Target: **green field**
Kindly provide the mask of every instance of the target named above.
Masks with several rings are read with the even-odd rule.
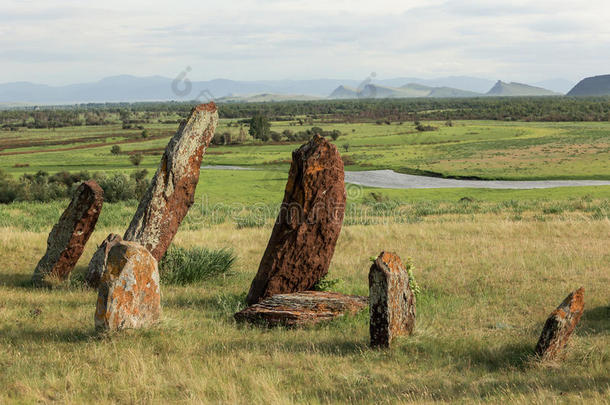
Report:
[[[176,247],[232,248],[238,259],[231,273],[186,286],[162,285],[163,320],[152,329],[110,334],[96,334],[93,323],[97,292],[79,282],[95,249],[110,232],[122,234],[138,206],[135,200],[105,203],[96,229],[70,282],[51,289],[34,289],[29,283],[33,269],[44,252],[47,235],[68,201],[38,202],[17,201],[0,208],[0,403],[259,403],[400,403],[423,402],[478,403],[608,403],[610,392],[610,313],[608,289],[610,278],[610,187],[574,187],[534,190],[443,189],[401,190],[347,186],[348,203],[343,227],[329,273],[340,293],[367,294],[369,258],[387,249],[415,262],[414,274],[422,290],[417,302],[417,322],[414,336],[398,339],[390,351],[368,349],[368,312],[306,329],[266,329],[235,324],[233,314],[244,307],[244,297],[263,254],[285,186],[291,153],[302,143],[261,143],[249,138],[243,145],[211,146],[204,158],[204,165],[239,165],[252,170],[202,170],[195,202],[174,240]],[[419,133],[412,123],[326,123],[322,117],[302,128],[296,120],[272,122],[272,131],[298,131],[314,126],[343,133],[336,141],[349,170],[390,169],[407,173],[432,172],[441,176],[495,179],[610,179],[610,123],[540,123],[481,121],[426,122],[439,130]],[[148,137],[141,137],[141,130],[123,130],[120,124],[0,132],[0,168],[17,180],[23,173],[77,171],[117,173],[147,168],[151,177],[177,124],[144,124]],[[571,290],[585,286],[586,311],[561,362],[541,364],[532,353],[546,317]],[[223,120],[217,131],[238,134],[237,120]],[[145,155],[139,168],[130,164],[129,152]],[[120,145],[122,154],[111,154],[111,146]]]
[[[432,172],[447,177],[476,177],[484,179],[610,179],[610,123],[536,123],[484,121],[454,121],[451,127],[441,122],[431,122],[437,131],[418,132],[411,122],[378,125],[374,123],[344,124],[328,124],[319,119],[311,124],[327,130],[337,129],[343,134],[335,141],[344,156],[348,170],[389,168],[404,173]],[[164,147],[176,128],[176,124],[146,124],[149,138],[140,138],[140,130],[123,130],[119,124],[94,127],[69,127],[52,130],[44,129],[23,129],[3,135],[0,147],[0,168],[14,174],[43,170],[49,172],[83,170],[123,171],[133,169],[125,153],[144,153],[144,160],[141,166],[155,170]],[[290,162],[291,152],[301,143],[286,143],[261,144],[250,138],[244,145],[212,146],[204,158],[204,165],[234,165],[264,167],[285,166]],[[294,131],[305,129],[292,121],[272,122],[272,130],[279,132],[288,129]],[[234,126],[227,127],[233,120],[224,120],[216,132],[230,132],[235,138],[240,130]],[[120,155],[112,155],[109,150],[115,143],[119,145],[124,153]],[[36,140],[37,146],[22,146]],[[346,151],[343,145],[349,145]],[[18,167],[25,164],[29,167]]]

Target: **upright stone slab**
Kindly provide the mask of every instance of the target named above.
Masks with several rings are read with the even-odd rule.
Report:
[[[370,329],[370,343],[372,347],[389,347],[394,337],[402,335],[408,335],[412,333],[415,327],[416,305],[415,296],[410,286],[408,271],[396,254],[388,252],[382,252],[376,259],[370,269],[369,274]]]
[[[87,242],[96,225],[103,203],[103,190],[95,181],[89,180],[81,184],[77,189],[69,205],[61,216],[58,222],[52,229],[47,240],[47,249],[45,254],[40,260],[33,273],[32,281],[36,284],[42,284],[49,279],[62,280],[68,279],[82,253]]]
[[[551,314],[545,324],[535,350],[536,354],[543,359],[548,360],[552,360],[556,359],[567,344],[569,339],[580,319],[584,311],[584,288],[581,287],[567,296],[564,300]]]
[[[95,329],[114,331],[129,328],[142,328],[150,325],[159,319],[160,313],[160,286],[157,262],[149,251],[143,246],[133,242],[118,241],[109,249],[106,265],[100,280],[95,318]]]
[[[218,121],[217,107],[214,103],[199,105],[192,110],[189,117],[180,127],[167,146],[159,167],[137,209],[136,213],[122,239],[139,243],[146,247],[157,261],[161,259],[169,246],[181,222],[194,202],[195,189],[198,183],[202,158],[214,134]]]
[[[344,182],[343,162],[336,147],[319,135],[315,135],[309,142],[293,152],[291,165],[283,202],[269,241],[247,296],[247,303],[251,305],[273,295],[310,290],[327,272],[343,222],[346,196]]]
[[[110,234],[102,243],[92,257],[89,264],[86,279],[88,285],[92,287],[97,287],[103,272],[106,267],[108,254],[111,248],[116,244],[122,242],[121,236],[116,234]]]

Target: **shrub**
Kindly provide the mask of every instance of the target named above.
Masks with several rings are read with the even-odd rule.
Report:
[[[335,287],[343,281],[340,279],[332,279],[328,278],[328,274],[325,276],[314,285],[313,290],[316,291],[332,291]]]
[[[228,274],[237,258],[231,249],[225,249],[211,250],[200,247],[195,247],[188,249],[180,247],[170,247],[159,263],[160,278],[163,283],[170,284],[184,285],[195,283],[223,274]]]
[[[276,142],[277,142],[281,141],[282,135],[281,133],[275,131],[271,131],[270,134],[272,140]]]
[[[333,141],[336,141],[341,134],[342,133],[338,130],[334,130],[330,132],[330,136]]]
[[[439,128],[429,125],[424,125],[420,123],[419,122],[416,126],[417,131],[423,132],[430,131],[435,131]]]
[[[143,159],[143,155],[139,153],[136,154],[128,156],[130,161],[134,166],[139,166]]]
[[[113,145],[111,149],[111,154],[117,155],[121,153],[121,149],[119,145]]]

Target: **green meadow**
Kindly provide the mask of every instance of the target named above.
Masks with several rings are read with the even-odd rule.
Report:
[[[297,131],[316,126],[328,131],[339,130],[342,134],[335,142],[342,152],[348,170],[389,169],[405,173],[422,173],[427,172],[446,177],[472,177],[484,179],[528,180],[541,179],[610,179],[610,124],[593,122],[565,123],[536,123],[492,121],[453,121],[449,127],[446,122],[425,122],[438,130],[418,132],[412,122],[370,123],[327,123],[321,118],[308,126],[300,126],[294,121],[272,122],[271,130],[279,132],[286,130]],[[117,124],[94,127],[70,127],[54,129],[21,129],[2,138],[0,168],[16,175],[43,170],[52,173],[63,170],[74,171],[81,170],[126,171],[133,170],[126,153],[142,153],[144,157],[141,167],[154,170],[164,147],[176,128],[177,124],[146,124],[147,138],[140,137],[141,130],[124,130]],[[288,165],[291,153],[301,143],[275,142],[263,144],[249,137],[243,145],[211,146],[205,157],[204,165],[237,165],[264,168]],[[235,139],[239,132],[236,120],[223,120],[216,133],[230,133]],[[113,155],[109,151],[113,145],[120,145],[123,154]]]

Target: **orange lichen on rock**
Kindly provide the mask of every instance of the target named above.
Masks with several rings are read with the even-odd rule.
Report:
[[[32,281],[36,284],[42,284],[52,279],[61,281],[68,279],[83,251],[87,242],[95,227],[103,205],[103,190],[95,181],[89,180],[81,184],[77,189],[69,205],[64,212],[57,223],[52,229],[47,240],[47,249],[34,271]]]
[[[119,330],[129,328],[141,328],[151,325],[160,318],[160,286],[157,262],[152,255],[145,247],[133,242],[121,241],[116,241],[109,250],[105,267],[100,279],[95,317],[95,328],[101,330]]]
[[[247,303],[251,305],[276,294],[282,294],[310,290],[327,272],[343,222],[346,195],[345,190],[343,164],[340,155],[335,146],[319,135],[314,135],[310,141],[293,152],[291,165],[282,205],[266,249],[260,263],[257,274],[252,283],[247,298]]]
[[[551,314],[545,323],[544,327],[536,347],[535,351],[538,356],[545,360],[553,360],[558,358],[564,348],[567,344],[570,337],[584,312],[584,288],[581,287],[568,295],[564,300]]]
[[[187,120],[181,124],[177,132],[169,142],[167,146],[158,169],[151,182],[150,186],[143,197],[131,222],[123,237],[125,240],[137,242],[145,246],[149,249],[156,260],[160,260],[171,243],[177,231],[180,224],[194,201],[195,190],[199,180],[202,158],[214,134],[218,121],[218,115],[215,103],[200,104],[192,110]]]
[[[400,259],[396,254],[388,252],[381,252],[372,265],[369,272],[370,327],[370,343],[372,347],[389,347],[395,336],[412,334],[415,326],[416,306],[415,296],[410,286],[408,272]]]

